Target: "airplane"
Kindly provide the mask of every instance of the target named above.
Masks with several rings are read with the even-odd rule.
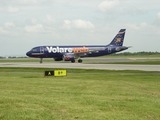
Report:
[[[40,63],[42,63],[44,57],[45,58],[52,58],[56,61],[63,61],[61,60],[68,61],[72,61],[70,62],[75,63],[75,59],[78,59],[78,62],[81,63],[82,63],[82,59],[80,58],[89,57],[93,57],[102,56],[106,55],[111,54],[125,50],[129,48],[131,47],[129,47],[123,46],[123,43],[125,35],[126,29],[120,29],[120,31],[118,33],[110,43],[111,44],[105,45],[100,45],[86,46],[88,45],[80,46],[38,46],[33,48],[25,54],[27,55],[27,56],[36,58],[40,58]]]

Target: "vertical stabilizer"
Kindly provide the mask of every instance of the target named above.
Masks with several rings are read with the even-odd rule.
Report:
[[[111,42],[110,45],[122,46],[123,44],[124,39],[125,35],[126,29],[121,29]]]

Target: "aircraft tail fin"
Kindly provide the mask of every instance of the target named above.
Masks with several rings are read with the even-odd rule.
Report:
[[[121,29],[111,42],[109,45],[111,45],[122,46],[123,44],[124,39],[125,35],[126,29]]]

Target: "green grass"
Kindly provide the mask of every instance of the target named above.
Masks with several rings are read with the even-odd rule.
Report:
[[[68,73],[66,77],[44,77],[44,70],[50,70],[52,69],[38,68],[0,68],[0,119],[3,120],[46,120],[76,120],[74,119],[83,120],[160,120],[160,72],[129,71],[117,71],[99,70],[67,69]]]
[[[106,62],[94,63],[95,64],[132,64],[135,65],[133,64],[138,65],[136,64],[143,65],[160,65],[160,61],[136,61],[132,62]]]
[[[38,58],[10,58],[6,59],[0,59],[0,62],[38,62],[41,60]],[[54,60],[50,58],[44,58],[43,61],[46,62],[54,62]]]

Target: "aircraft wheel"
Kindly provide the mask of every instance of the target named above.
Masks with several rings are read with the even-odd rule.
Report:
[[[75,63],[75,60],[71,60],[72,63]]]
[[[82,59],[79,59],[78,62],[81,63],[82,63]]]

